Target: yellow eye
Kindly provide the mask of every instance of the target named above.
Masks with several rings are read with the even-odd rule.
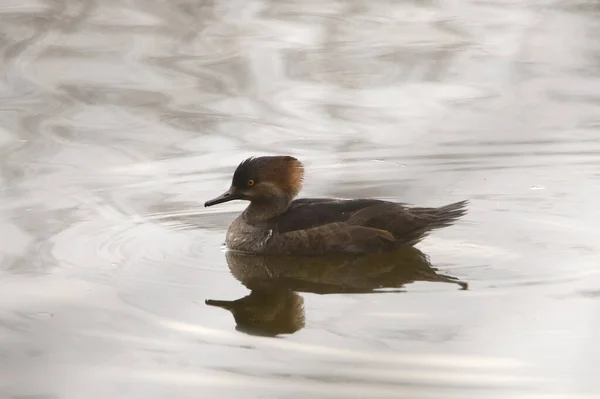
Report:
[[[255,184],[254,180],[250,179],[249,181],[248,179],[247,185],[251,187],[252,186]]]

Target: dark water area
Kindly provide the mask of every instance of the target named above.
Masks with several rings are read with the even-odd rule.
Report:
[[[492,1],[266,1],[118,1],[2,0],[0,8],[0,398],[54,399],[97,398],[461,398],[600,398],[600,206],[600,2],[592,0]],[[205,209],[202,204],[227,188],[236,165],[249,155],[290,154],[304,161],[307,176],[301,196],[374,197],[436,207],[468,198],[470,212],[456,224],[436,232],[402,256],[320,260],[248,258],[223,251],[226,228],[246,204],[237,201]]]

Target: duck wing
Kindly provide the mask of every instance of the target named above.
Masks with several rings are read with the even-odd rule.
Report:
[[[287,211],[276,218],[271,226],[275,234],[270,238],[269,251],[281,253],[286,252],[320,254],[339,252],[359,253],[387,251],[397,248],[402,244],[413,245],[425,238],[431,230],[449,226],[466,213],[467,200],[437,208],[409,207],[402,203],[371,199],[342,200],[336,199],[315,199],[307,198],[293,201]]]
[[[320,226],[273,235],[268,241],[266,249],[268,253],[275,253],[280,254],[291,253],[301,255],[311,255],[315,256],[338,253],[359,253],[382,252],[394,249],[397,241],[391,233],[380,229],[369,227],[351,225],[344,222],[327,223]]]
[[[277,232],[281,234],[293,231],[308,229],[325,225],[332,223],[345,222],[356,212],[374,205],[385,202],[377,199],[367,199],[345,200],[325,198],[304,198],[295,200],[291,203],[287,211],[277,217],[273,222],[272,228]]]
[[[411,208],[400,204],[389,202],[384,202],[361,209],[355,212],[348,218],[347,223],[351,225],[356,225],[380,229],[388,232],[392,234],[398,242],[414,245],[421,240],[432,230],[448,226],[453,223],[467,212],[466,207],[469,201],[463,201],[437,208]]]

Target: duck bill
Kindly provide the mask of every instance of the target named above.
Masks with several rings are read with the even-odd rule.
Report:
[[[223,308],[228,310],[232,310],[234,306],[234,301],[216,300],[212,300],[208,299],[204,301],[206,305],[218,307]]]
[[[206,207],[212,206],[218,204],[223,203],[234,200],[243,199],[243,197],[240,193],[236,192],[235,188],[231,186],[231,188],[221,195],[213,199],[206,201],[204,205]]]

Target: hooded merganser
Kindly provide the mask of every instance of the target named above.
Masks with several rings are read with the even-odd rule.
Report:
[[[231,187],[219,197],[205,202],[205,207],[238,199],[251,201],[249,205],[233,222],[226,233],[226,245],[231,250],[261,254],[320,255],[340,253],[367,253],[391,251],[406,245],[411,246],[422,240],[431,230],[451,225],[454,221],[465,214],[468,201],[463,201],[437,208],[408,207],[404,204],[374,199],[351,199],[305,198],[294,200],[302,187],[304,168],[301,162],[290,156],[265,156],[248,158],[240,163],[234,173]]]

